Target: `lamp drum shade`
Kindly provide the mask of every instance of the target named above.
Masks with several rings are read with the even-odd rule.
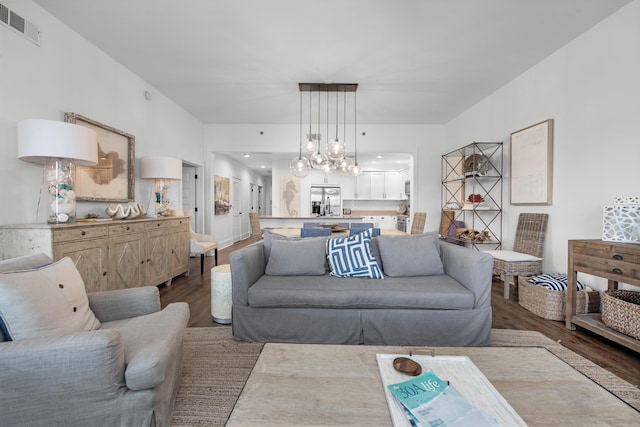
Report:
[[[19,159],[29,162],[41,164],[46,164],[49,158],[56,158],[69,160],[78,166],[92,166],[98,163],[98,153],[97,134],[94,130],[75,124],[50,120],[30,119],[18,122],[18,155]]]
[[[145,156],[141,158],[140,163],[141,170],[140,177],[144,179],[182,180],[182,161],[179,159],[168,157]]]

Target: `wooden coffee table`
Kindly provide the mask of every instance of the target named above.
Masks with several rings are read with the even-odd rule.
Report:
[[[392,426],[376,359],[377,353],[426,354],[426,349],[385,346],[354,346],[267,343],[264,348],[230,417],[227,426],[268,426],[335,425]],[[531,426],[570,425],[594,425],[637,426],[640,422],[640,413],[583,375],[542,347],[469,347],[465,348],[432,348],[435,355],[468,356],[526,423]]]

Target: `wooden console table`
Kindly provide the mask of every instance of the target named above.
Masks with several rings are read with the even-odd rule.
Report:
[[[640,245],[625,243],[607,242],[600,240],[569,240],[568,255],[568,285],[566,311],[566,328],[574,330],[576,325],[584,328],[635,351],[640,352],[640,341],[607,327],[602,321],[600,313],[582,314],[576,315],[576,284],[578,272],[584,273],[608,279],[608,289],[617,289],[620,282],[640,287]]]
[[[167,218],[147,218],[98,222],[80,222],[73,224],[57,225],[41,223],[0,226],[0,259],[5,259],[42,252],[56,260],[68,256],[73,260],[84,281],[87,292],[94,292],[151,285],[170,284],[172,278],[189,271],[189,217],[171,217]]]

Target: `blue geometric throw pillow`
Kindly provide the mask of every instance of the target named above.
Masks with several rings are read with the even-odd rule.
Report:
[[[373,255],[371,247],[371,238],[370,229],[361,233],[348,237],[331,239],[327,240],[327,257],[330,267],[332,276],[343,277],[367,277],[377,279],[384,279],[382,271]]]
[[[566,274],[562,273],[551,273],[549,274],[540,274],[528,279],[528,282],[532,283],[539,286],[542,286],[550,290],[559,291],[563,291],[567,289],[568,282],[568,278]],[[578,280],[576,286],[577,291],[584,290],[585,286]]]

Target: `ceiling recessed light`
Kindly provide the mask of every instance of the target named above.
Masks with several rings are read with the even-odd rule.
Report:
[[[263,169],[265,169],[265,166],[263,165],[259,166]]]
[[[244,154],[243,157],[245,158],[249,158],[250,156],[250,154]]]
[[[376,158],[381,159],[383,158],[383,155],[380,154],[376,156]]]

